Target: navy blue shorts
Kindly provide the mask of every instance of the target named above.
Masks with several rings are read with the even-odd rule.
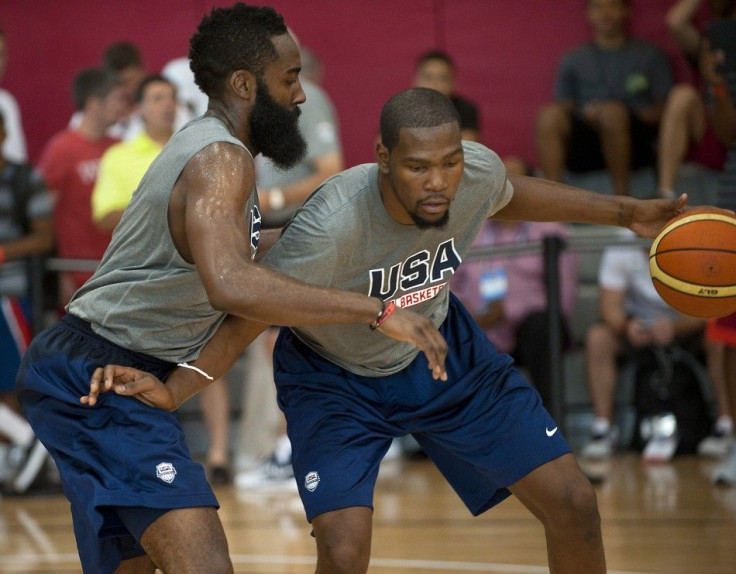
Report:
[[[452,295],[448,316],[440,330],[450,346],[446,363],[448,382],[434,381],[421,352],[409,366],[397,374],[384,377],[362,377],[345,370],[312,351],[288,329],[283,329],[277,343],[274,360],[279,405],[285,414],[293,452],[293,466],[308,521],[321,513],[356,506],[373,507],[373,493],[380,462],[394,437],[412,434],[474,515],[478,515],[511,495],[507,488],[538,467],[571,451],[553,419],[543,406],[539,394],[512,365],[512,358],[497,351],[457,299]]]
[[[113,572],[121,560],[141,555],[140,536],[152,522],[170,509],[196,507],[217,507],[218,503],[206,479],[203,467],[191,459],[182,430],[174,414],[148,406],[133,398],[105,392],[94,407],[80,404],[80,396],[88,394],[90,378],[95,368],[109,363],[127,365],[148,371],[164,381],[175,365],[124,349],[93,333],[89,324],[68,314],[59,322],[36,336],[27,351],[18,373],[17,386],[24,412],[35,432],[54,458],[59,470],[65,494],[70,501],[77,545],[84,571],[99,573]]]

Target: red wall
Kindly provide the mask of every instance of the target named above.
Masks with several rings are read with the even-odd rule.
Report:
[[[414,60],[420,52],[437,46],[446,50],[458,61],[458,91],[477,102],[481,108],[484,142],[503,155],[514,153],[534,162],[533,129],[536,110],[552,93],[555,71],[562,52],[589,38],[584,14],[585,0],[327,0],[273,0],[269,3],[281,12],[302,43],[312,48],[323,61],[326,71],[325,86],[338,109],[347,165],[373,160],[373,143],[381,107],[386,98],[411,84]],[[121,38],[139,43],[149,72],[158,71],[165,62],[187,52],[189,38],[200,19],[213,4],[228,5],[233,2],[197,0],[63,0],[1,0],[0,25],[6,32],[11,60],[2,86],[14,93],[21,106],[31,159],[35,161],[46,140],[65,125],[72,111],[69,93],[71,78],[82,67],[98,64],[104,45]],[[663,15],[673,0],[634,0],[634,34],[659,44],[670,54],[679,78],[687,72],[666,32]]]

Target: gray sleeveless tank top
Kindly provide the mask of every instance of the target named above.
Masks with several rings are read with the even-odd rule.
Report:
[[[191,122],[174,135],[151,165],[138,186],[103,258],[93,277],[78,290],[67,307],[69,313],[90,322],[93,331],[120,346],[164,360],[174,362],[194,360],[224,318],[224,314],[212,308],[195,266],[185,261],[179,254],[170,235],[167,216],[170,194],[181,172],[190,158],[212,142],[227,142],[245,148],[242,142],[234,137],[220,120],[210,117],[202,117]],[[247,203],[245,214],[250,228],[251,254],[255,256],[260,228],[260,217],[255,189]]]

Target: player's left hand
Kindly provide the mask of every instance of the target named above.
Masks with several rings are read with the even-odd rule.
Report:
[[[118,365],[107,365],[103,368],[99,367],[94,371],[90,381],[90,390],[88,395],[80,397],[81,402],[93,407],[97,402],[99,395],[103,393],[112,391],[119,395],[132,396],[147,405],[169,411],[175,410],[177,406],[173,397],[164,383],[150,373],[130,367]]]

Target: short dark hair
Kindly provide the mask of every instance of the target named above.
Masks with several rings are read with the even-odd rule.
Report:
[[[110,71],[102,68],[86,68],[77,73],[74,78],[72,84],[72,98],[76,110],[83,110],[89,98],[94,97],[105,98],[118,83],[117,76]]]
[[[174,88],[174,92],[176,92],[176,86],[167,78],[162,75],[158,74],[152,74],[145,77],[141,82],[137,90],[136,89],[135,102],[140,103],[143,99],[145,91],[148,85],[159,82],[168,84]]]
[[[412,128],[433,127],[452,122],[460,124],[458,112],[450,100],[445,96],[436,90],[427,88],[410,88],[391,97],[383,107],[380,118],[380,129],[382,144],[390,150],[398,143],[400,128]]]
[[[268,64],[278,58],[271,37],[288,33],[283,17],[270,7],[249,6],[239,2],[228,8],[215,8],[201,20],[197,31],[190,40],[190,48],[189,52],[190,64],[196,83],[202,91],[210,97],[219,97],[223,94],[225,80],[233,71],[245,69],[260,77]]]
[[[104,50],[102,60],[102,66],[107,69],[118,72],[130,67],[144,67],[139,49],[134,43],[127,41],[119,41],[111,44]]]
[[[433,60],[439,60],[443,62],[448,65],[451,69],[455,69],[455,64],[453,59],[445,52],[440,50],[435,49],[426,52],[420,55],[416,62],[415,68],[418,68],[428,61]]]

